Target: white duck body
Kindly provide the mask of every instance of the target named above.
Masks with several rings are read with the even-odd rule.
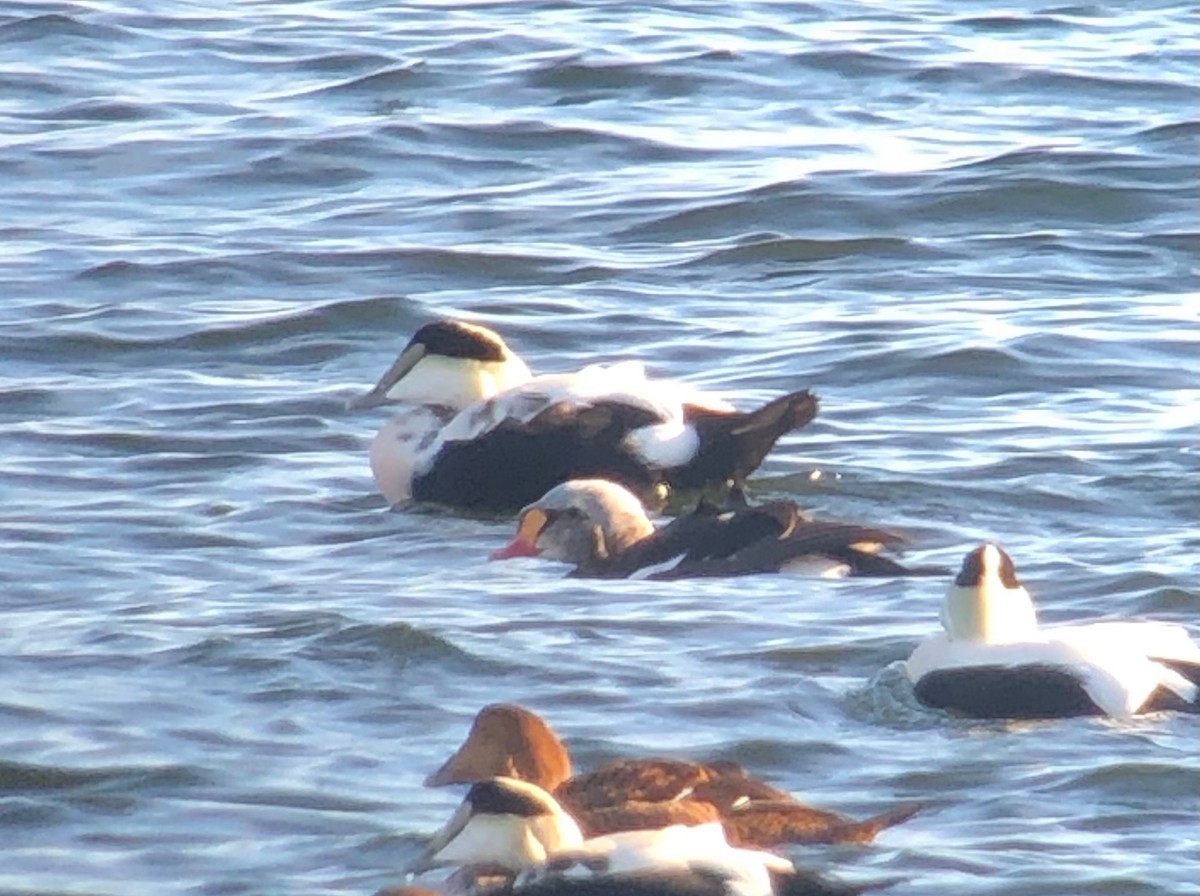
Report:
[[[519,510],[557,483],[579,475],[611,475],[650,499],[667,487],[695,488],[748,475],[782,434],[807,423],[816,413],[817,401],[808,391],[782,396],[756,411],[740,414],[727,403],[679,382],[649,378],[640,361],[588,366],[575,373],[532,377],[495,334],[477,327],[446,336],[456,322],[438,322],[422,329],[372,391],[351,405],[364,408],[400,398],[423,410],[416,419],[390,422],[371,444],[371,463],[378,487],[391,504],[413,498],[473,510],[503,512]],[[457,354],[435,357],[438,344]],[[414,347],[419,337],[432,344]]]
[[[968,554],[958,577],[945,596],[941,617],[945,631],[922,642],[906,662],[906,672],[921,702],[971,716],[989,718],[1038,718],[1073,715],[1100,714],[1118,717],[1165,709],[1200,713],[1200,647],[1183,626],[1151,621],[1104,621],[1088,624],[1039,627],[1029,593],[1017,582],[1011,559],[998,547],[987,544]]]
[[[550,869],[559,873],[578,865],[593,873],[607,875],[627,875],[645,872],[685,871],[699,872],[721,879],[729,896],[772,896],[774,891],[771,873],[793,873],[794,867],[790,861],[771,852],[733,847],[728,842],[720,821],[694,826],[674,825],[658,829],[620,832],[586,840],[578,847],[561,851],[551,859]]]

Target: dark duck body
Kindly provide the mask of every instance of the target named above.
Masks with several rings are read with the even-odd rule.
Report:
[[[538,556],[575,564],[572,577],[669,579],[728,576],[795,571],[857,576],[940,575],[947,571],[939,567],[908,568],[880,552],[903,542],[898,535],[876,527],[808,519],[793,501],[775,501],[753,507],[740,500],[723,509],[704,500],[696,509],[656,529],[635,495],[614,482],[595,479],[565,482],[522,510],[513,542],[492,557]]]

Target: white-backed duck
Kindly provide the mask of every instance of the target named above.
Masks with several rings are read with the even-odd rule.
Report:
[[[589,366],[575,373],[534,376],[496,333],[482,326],[444,319],[421,327],[373,389],[349,403],[352,410],[396,403],[404,409],[378,433],[371,447],[371,466],[379,489],[392,505],[411,498],[478,512],[514,512],[570,478],[602,476],[621,482],[648,502],[661,503],[669,491],[699,489],[740,482],[756,469],[781,436],[808,423],[817,414],[817,398],[806,390],[783,395],[752,411],[742,412],[679,381],[650,378],[639,361]]]
[[[1002,548],[986,543],[968,553],[942,604],[941,620],[944,631],[919,644],[905,665],[918,699],[924,704],[975,718],[1029,719],[1087,715],[1125,716],[1165,710],[1200,713],[1200,647],[1183,626],[1149,621],[1113,621],[1039,627],[1032,598],[1016,577],[1014,562]]]

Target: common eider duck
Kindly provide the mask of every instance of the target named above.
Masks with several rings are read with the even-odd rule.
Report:
[[[1200,647],[1183,626],[1151,621],[1113,621],[1039,627],[1032,598],[1018,580],[1012,558],[995,544],[984,544],[966,555],[960,571],[943,600],[940,617],[944,631],[922,642],[904,664],[916,696],[923,704],[977,719],[1036,719],[1088,715],[1121,717],[1166,710],[1200,713]]]
[[[475,783],[448,823],[436,833],[423,855],[406,870],[416,875],[435,867],[453,866],[458,885],[479,880],[474,892],[503,892],[528,896],[584,896],[588,894],[637,893],[646,896],[775,896],[779,894],[848,894],[862,891],[804,872],[798,872],[789,860],[770,852],[732,846],[719,823],[634,830],[583,840],[575,823],[552,796],[533,784],[506,777],[497,777]]]
[[[480,873],[516,875],[529,868],[544,864],[555,852],[582,845],[584,838],[579,826],[554,797],[536,784],[505,776],[498,776],[475,782],[454,814],[434,836],[421,857],[406,870],[410,873],[420,873],[443,865],[477,868]]]
[[[654,579],[661,580],[784,572],[802,572],[830,576],[875,576],[942,575],[949,571],[940,567],[908,568],[882,554],[882,548],[902,543],[900,536],[885,530],[855,524],[809,520],[793,501],[778,500],[755,507],[743,503],[724,509],[704,501],[693,511],[656,529],[639,500],[623,486],[603,479],[579,479],[560,484],[521,511],[513,542],[492,554],[492,558],[537,557],[574,564],[573,577]]]
[[[574,373],[534,376],[497,334],[485,327],[444,319],[421,327],[375,386],[349,403],[353,410],[395,403],[404,409],[378,433],[371,446],[371,466],[378,488],[392,505],[409,499],[487,513],[514,512],[567,479],[600,475],[620,482],[647,501],[659,504],[671,490],[700,490],[743,480],[758,467],[780,437],[812,421],[819,403],[807,389],[781,396],[752,411],[743,413],[678,381],[649,378],[640,362],[593,365]]]
[[[462,746],[436,771],[425,779],[426,786],[467,784],[501,775],[529,781],[552,793],[589,838],[626,830],[720,821],[730,842],[740,847],[768,848],[785,843],[870,842],[880,831],[911,818],[921,807],[910,803],[861,822],[801,804],[792,795],[748,775],[742,767],[729,761],[703,763],[672,759],[620,759],[608,762],[593,771],[572,776],[571,760],[564,744],[538,715],[516,704],[493,704],[480,709]]]

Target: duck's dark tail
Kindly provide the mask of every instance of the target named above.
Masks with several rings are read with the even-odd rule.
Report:
[[[700,489],[715,483],[740,484],[758,467],[782,436],[809,423],[817,414],[819,399],[807,389],[779,397],[756,410],[748,412],[723,412],[692,406],[685,408],[685,420],[694,426],[699,437],[699,447],[696,455],[686,466],[672,472],[668,478],[670,485],[677,489]]]
[[[1140,710],[1145,712],[1158,711],[1176,711],[1200,715],[1200,664],[1184,660],[1170,659],[1151,657],[1152,660],[1182,676],[1190,684],[1190,688],[1183,688],[1161,684],[1152,693]]]

